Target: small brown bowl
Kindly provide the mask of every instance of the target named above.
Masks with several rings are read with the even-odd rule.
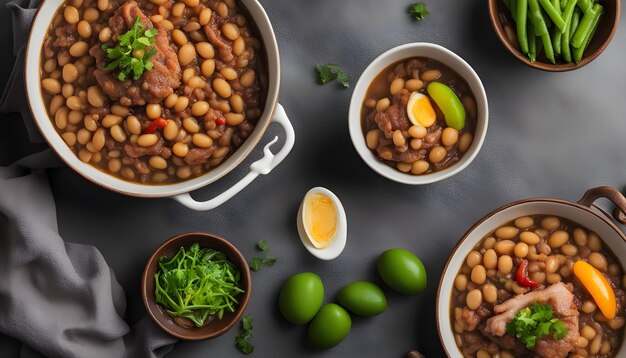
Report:
[[[241,318],[249,302],[251,294],[251,276],[248,264],[243,256],[236,247],[224,239],[213,234],[194,232],[179,235],[170,239],[158,247],[148,261],[143,274],[141,288],[144,305],[151,319],[167,333],[181,340],[204,340],[214,338],[223,334],[235,325]],[[222,319],[215,319],[201,327],[184,328],[175,323],[172,319],[155,300],[155,285],[154,276],[157,271],[159,258],[173,255],[182,247],[188,247],[197,242],[201,247],[215,249],[224,253],[231,262],[239,269],[241,277],[240,287],[246,291],[238,296],[239,305],[235,313],[225,312]]]
[[[490,21],[499,39],[508,51],[520,61],[529,66],[541,70],[553,72],[560,72],[574,70],[582,67],[590,63],[601,54],[611,41],[617,29],[620,17],[620,0],[599,0],[599,2],[604,8],[604,12],[601,18],[596,32],[579,63],[568,63],[564,62],[559,58],[555,65],[548,61],[542,51],[535,62],[531,62],[520,50],[516,38],[512,42],[507,35],[506,26],[510,28],[509,34],[515,34],[515,27],[509,11],[501,0],[488,0]]]

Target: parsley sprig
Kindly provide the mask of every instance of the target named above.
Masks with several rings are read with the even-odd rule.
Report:
[[[555,339],[563,339],[569,331],[562,321],[557,318],[553,317],[553,311],[550,304],[541,304],[533,303],[528,307],[518,312],[510,323],[506,327],[507,333],[517,338],[529,349],[535,348],[537,341],[544,336],[551,336]]]
[[[250,268],[254,271],[259,271],[263,265],[268,266],[273,266],[276,262],[278,258],[269,255],[269,245],[265,240],[260,240],[257,244],[258,249],[264,253],[264,256],[260,257],[254,257],[249,263]]]
[[[318,82],[321,86],[334,80],[337,79],[344,88],[348,88],[350,79],[348,75],[344,72],[335,64],[330,64],[322,65],[316,64],[315,68],[318,74]]]
[[[153,45],[158,30],[154,28],[148,30],[144,30],[144,26],[141,22],[138,15],[131,29],[117,38],[118,45],[114,47],[108,47],[105,43],[101,46],[110,61],[105,68],[108,72],[119,68],[118,80],[123,81],[128,77],[132,75],[133,79],[138,80],[145,71],[150,71],[153,67],[153,63],[149,60],[156,52],[156,48],[152,47],[146,51],[146,48]]]
[[[249,314],[243,316],[241,328],[238,334],[235,339],[236,345],[240,351],[244,354],[251,354],[254,350],[254,345],[250,341],[251,337],[252,339],[253,320]]]
[[[424,20],[425,16],[426,16],[430,14],[425,5],[423,2],[419,2],[412,4],[409,8],[409,12],[414,19],[418,21]]]

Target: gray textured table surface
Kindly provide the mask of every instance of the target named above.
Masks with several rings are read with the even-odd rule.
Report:
[[[422,23],[413,23],[405,11],[411,0],[322,0],[314,1],[262,0],[277,34],[282,60],[281,102],[285,107],[298,135],[292,154],[271,175],[261,178],[230,202],[211,212],[195,213],[168,199],[147,200],[122,196],[95,186],[65,167],[48,172],[57,206],[61,234],[66,240],[96,245],[113,268],[126,293],[128,302],[127,319],[132,324],[145,315],[139,292],[140,278],[145,262],[155,247],[172,235],[195,230],[218,233],[236,244],[248,258],[255,254],[255,244],[260,238],[268,241],[279,260],[277,265],[253,274],[253,296],[248,311],[255,320],[254,340],[256,357],[399,357],[410,348],[417,348],[430,357],[444,356],[437,335],[434,312],[437,284],[447,256],[459,238],[479,218],[496,207],[518,199],[539,196],[578,199],[587,188],[605,184],[621,188],[626,184],[626,117],[623,110],[626,96],[626,29],[621,25],[611,45],[596,61],[580,71],[558,74],[535,71],[515,61],[500,45],[488,21],[486,1],[426,1],[432,14]],[[363,70],[377,55],[392,47],[414,41],[430,41],[451,49],[471,64],[482,79],[489,98],[490,124],[485,144],[473,164],[457,176],[431,186],[413,187],[390,182],[371,171],[359,158],[350,141],[346,122],[351,90],[343,90],[334,85],[316,86],[312,67],[317,63],[337,62],[351,75],[353,84]],[[430,275],[427,292],[410,298],[388,291],[389,308],[383,315],[369,319],[355,318],[350,336],[340,345],[324,353],[306,349],[304,327],[290,325],[281,318],[276,305],[279,287],[290,275],[303,271],[314,271],[324,279],[327,303],[341,286],[355,280],[378,280],[374,262],[379,253],[390,247],[404,247],[422,258]],[[333,190],[343,202],[349,223],[348,242],[343,255],[326,263],[310,256],[301,245],[296,232],[295,218],[300,199],[310,187],[320,185]],[[5,165],[22,155],[42,147],[29,145],[23,126],[17,118],[2,121],[0,133],[0,164]],[[235,330],[211,342],[179,343],[168,357],[240,357],[234,346]],[[7,55],[11,47],[9,14],[3,6],[0,10],[0,46],[6,55],[0,57],[0,83],[5,83],[13,59]],[[198,191],[195,196],[206,199],[244,174],[246,164],[215,185]],[[3,337],[0,341],[3,353],[15,352],[16,344]],[[245,163],[261,156],[258,148]]]

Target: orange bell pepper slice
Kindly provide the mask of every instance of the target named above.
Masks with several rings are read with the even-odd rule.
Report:
[[[616,314],[616,298],[613,290],[605,276],[598,270],[587,262],[581,261],[577,261],[573,267],[574,274],[591,295],[604,316],[609,319],[613,319]]]

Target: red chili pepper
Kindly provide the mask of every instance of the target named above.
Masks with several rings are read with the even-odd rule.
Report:
[[[225,118],[221,117],[217,117],[215,120],[215,123],[218,125],[225,125],[226,123],[226,122]]]
[[[524,287],[536,288],[540,286],[541,284],[532,280],[528,277],[528,272],[527,268],[528,264],[528,260],[524,259],[521,262],[519,267],[516,273],[516,280],[518,284]]]
[[[149,134],[154,133],[157,129],[158,128],[165,128],[167,125],[167,121],[163,118],[156,118],[144,131],[144,133]]]

